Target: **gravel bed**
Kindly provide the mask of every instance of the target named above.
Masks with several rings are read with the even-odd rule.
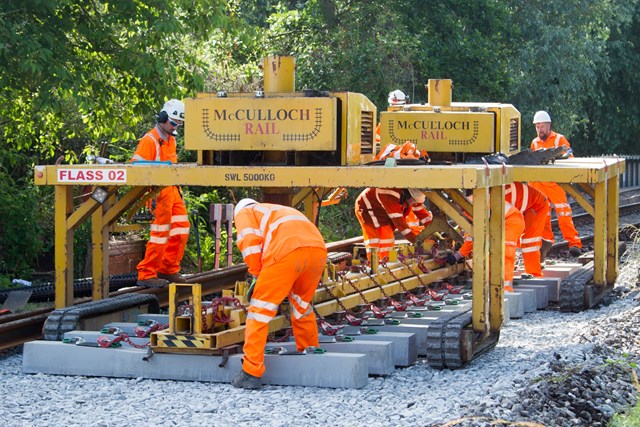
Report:
[[[53,376],[44,374],[26,375],[21,373],[22,351],[18,349],[0,354],[0,384],[3,394],[0,416],[6,426],[175,426],[200,425],[299,426],[325,425],[332,426],[373,425],[396,426],[604,426],[613,414],[635,405],[638,392],[632,371],[639,358],[640,340],[640,304],[637,299],[640,264],[640,251],[631,248],[620,267],[620,276],[612,297],[598,308],[580,313],[561,313],[553,308],[530,314],[519,320],[511,320],[503,328],[498,346],[460,371],[434,370],[424,360],[385,377],[371,377],[364,389],[324,389],[320,388],[268,386],[258,391],[237,390],[227,384],[148,380]]]

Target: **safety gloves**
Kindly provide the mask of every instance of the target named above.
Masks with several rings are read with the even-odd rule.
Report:
[[[248,286],[245,295],[247,303],[248,302],[252,301],[251,300],[257,278],[256,277],[251,275],[252,276],[249,276],[247,280]]]

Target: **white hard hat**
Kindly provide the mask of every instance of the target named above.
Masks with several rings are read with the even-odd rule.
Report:
[[[166,112],[170,120],[179,120],[184,122],[185,118],[185,109],[184,104],[182,101],[175,99],[171,99],[165,103],[161,111]]]
[[[407,99],[406,95],[400,90],[395,90],[391,92],[390,92],[388,97],[388,101],[389,105],[401,105],[406,103]]]
[[[234,209],[234,218],[238,215],[239,211],[245,208],[250,205],[258,203],[254,200],[249,198],[244,198],[239,201],[236,205]]]
[[[537,111],[534,116],[533,120],[533,124],[542,123],[550,123],[551,119],[549,115],[546,111]]]
[[[412,198],[418,203],[424,203],[425,199],[425,196],[423,192],[419,189],[413,188],[409,188],[408,190]]]

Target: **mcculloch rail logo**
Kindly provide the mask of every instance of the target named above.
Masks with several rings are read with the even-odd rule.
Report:
[[[239,109],[233,110],[221,109],[223,110],[214,109],[212,115],[213,121],[307,121],[311,120],[311,113],[310,109],[300,109],[296,108],[294,109]]]
[[[397,130],[445,130],[468,131],[471,127],[470,121],[451,121],[447,120],[443,121],[431,120],[417,120],[413,121],[405,120],[397,120]]]

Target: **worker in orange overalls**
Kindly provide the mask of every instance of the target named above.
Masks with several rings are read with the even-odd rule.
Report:
[[[187,282],[180,273],[180,264],[183,257],[189,234],[190,226],[188,215],[179,187],[175,186],[170,186],[162,189],[156,197],[152,209],[154,218],[150,228],[150,237],[146,247],[144,259],[137,265],[138,275],[137,286],[160,287],[167,286],[169,282],[180,283]],[[175,98],[166,102],[158,115],[156,126],[141,138],[132,158],[132,162],[143,161],[168,162],[177,163],[176,144],[175,136],[178,127],[184,124],[184,104]]]
[[[276,315],[280,304],[287,296],[291,307],[291,319],[297,350],[302,351],[309,347],[318,346],[318,330],[311,302],[322,275],[327,259],[326,245],[317,227],[298,211],[290,207],[265,203],[259,203],[251,199],[241,199],[234,209],[234,218],[237,235],[236,243],[241,252],[250,274],[257,277],[251,293],[246,323],[242,371],[232,378],[233,387],[254,389],[261,387],[261,377],[265,371],[264,354],[270,322]]]
[[[567,200],[566,193],[556,182],[530,182],[529,185],[545,194],[556,214],[558,224],[564,238],[569,243],[569,252],[574,256],[579,256],[582,252],[582,244],[578,232],[573,224],[571,208]],[[564,136],[551,130],[551,119],[548,113],[544,111],[537,111],[534,116],[533,122],[536,128],[537,136],[531,143],[531,150],[536,150],[546,148],[556,148],[560,146],[566,147],[568,156],[573,157],[572,150],[568,141]],[[554,237],[551,225],[551,217],[550,213],[542,236],[544,240],[553,243]]]
[[[520,239],[520,245],[525,268],[525,272],[535,277],[542,277],[541,258],[542,235],[549,215],[550,206],[548,200],[544,194],[525,183],[516,182],[505,186],[505,200],[514,206],[523,214],[525,226],[524,232]]]
[[[519,240],[525,229],[525,222],[522,213],[514,206],[506,201],[505,206],[505,240],[504,255],[505,259],[504,266],[504,291],[513,292],[513,281],[516,253]],[[454,264],[463,258],[470,257],[473,249],[473,238],[469,235],[465,233],[463,245],[453,254],[449,253],[446,259],[448,264]]]
[[[371,248],[377,248],[381,260],[389,256],[389,252],[395,242],[394,230],[398,230],[406,239],[413,243],[420,232],[406,222],[410,211],[418,218],[418,226],[427,226],[433,219],[432,214],[424,207],[425,196],[423,192],[418,189],[394,189],[366,188],[358,197],[355,203],[355,213],[361,225],[368,258],[370,259]]]

